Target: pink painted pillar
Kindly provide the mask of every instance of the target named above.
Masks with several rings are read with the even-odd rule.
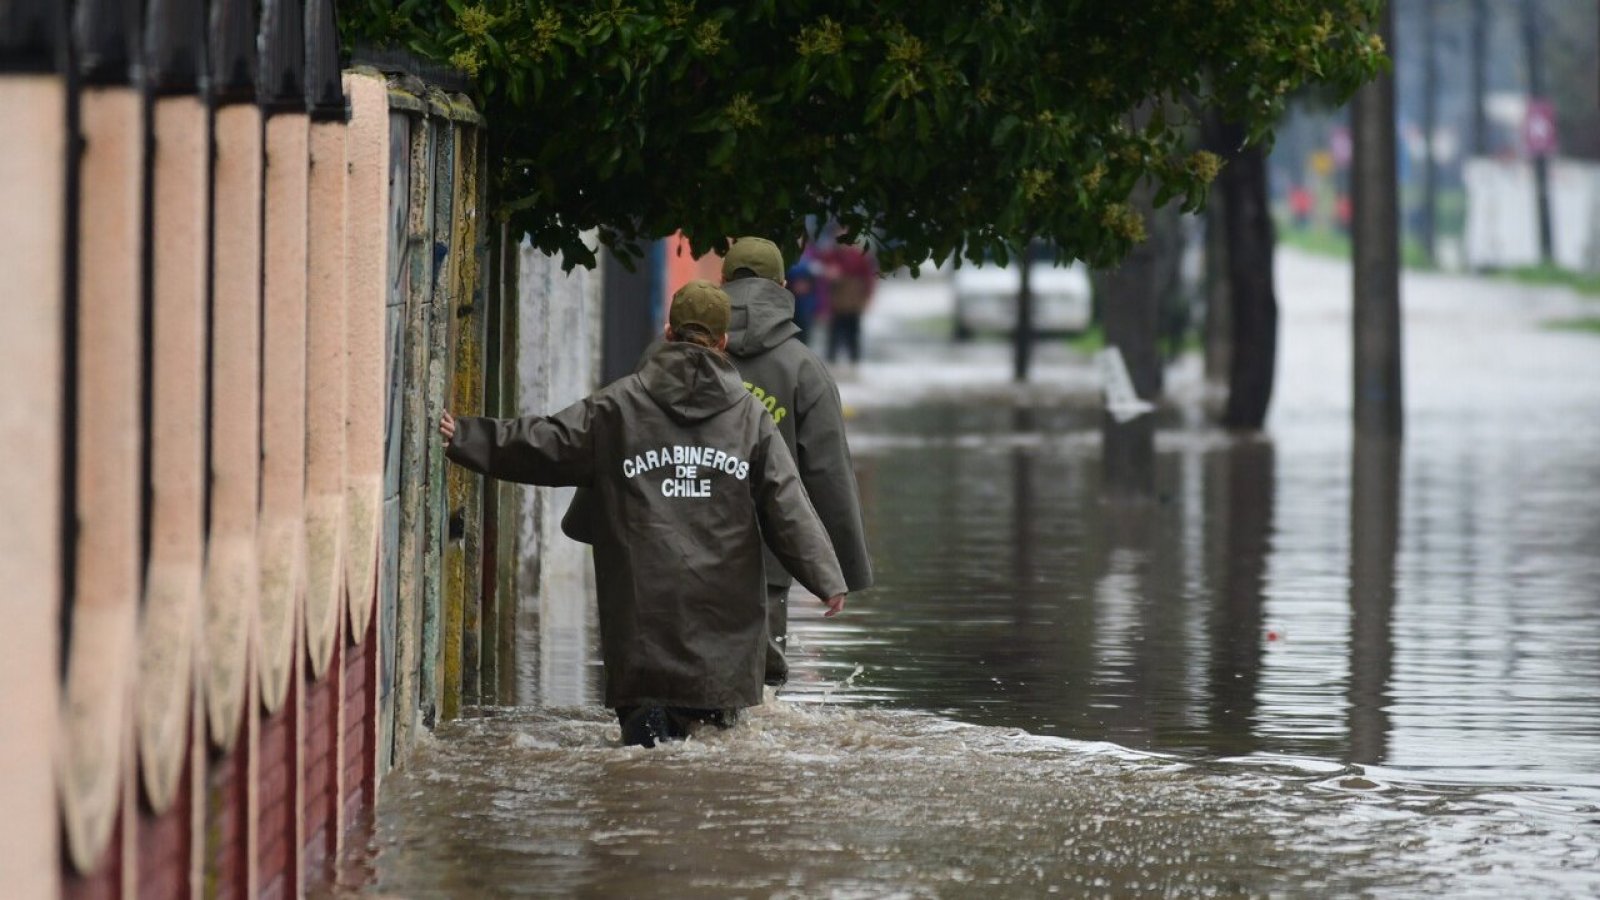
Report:
[[[346,125],[342,119],[313,121],[310,133],[310,188],[307,313],[306,494],[307,585],[305,599],[306,643],[312,677],[321,678],[327,671],[343,610],[344,586],[343,544],[344,540],[346,376],[345,214],[347,170]]]
[[[304,520],[306,409],[306,339],[308,148],[309,122],[304,113],[276,113],[266,119],[266,153],[262,360],[262,491],[258,538],[260,561],[259,662],[263,707],[274,713],[285,700],[292,675],[305,567],[305,524]]]
[[[6,625],[0,632],[0,683],[7,686],[4,729],[0,729],[0,790],[5,798],[5,814],[0,816],[0,865],[6,893],[32,897],[57,896],[60,886],[54,767],[60,693],[55,673],[59,671],[62,376],[65,168],[67,157],[65,80],[52,74],[0,75],[0,119],[15,138],[0,143],[0,272],[5,273],[5,326],[0,329],[0,377],[7,386],[7,400],[0,404],[0,585],[0,613]]]
[[[361,643],[374,612],[384,469],[383,454],[387,364],[385,326],[388,280],[390,140],[387,84],[381,76],[346,73],[345,90],[351,99],[352,115],[348,130],[349,180],[347,185],[346,274],[346,426],[345,579],[352,641]]]
[[[206,104],[197,96],[176,94],[154,100],[155,151],[151,161],[152,366],[149,475],[151,480],[150,547],[145,577],[138,696],[139,748],[147,797],[156,813],[164,812],[176,798],[191,736],[204,555],[203,502],[204,480],[205,302],[208,234],[206,195],[210,171],[210,146]]]
[[[131,86],[88,87],[80,95],[80,204],[77,225],[78,302],[76,507],[77,541],[71,555],[76,572],[63,720],[61,791],[63,822],[70,857],[78,871],[89,872],[102,862],[119,810],[124,779],[132,777],[132,712],[141,568],[141,308],[144,135],[142,96]]]
[[[243,718],[247,681],[250,676],[250,639],[259,591],[257,535],[261,449],[260,417],[261,227],[263,162],[261,110],[253,101],[219,104],[214,115],[215,143],[212,310],[211,513],[205,588],[205,698],[211,741],[223,750],[232,748]]]

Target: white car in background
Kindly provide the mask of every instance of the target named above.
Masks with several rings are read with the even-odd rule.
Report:
[[[1021,285],[1020,260],[1014,258],[1003,266],[990,262],[979,264],[965,262],[952,272],[955,303],[952,333],[955,340],[964,341],[980,333],[1011,334],[1016,327],[1018,300]],[[1065,266],[1056,266],[1046,250],[1036,254],[1030,269],[1033,297],[1033,329],[1036,335],[1069,335],[1084,332],[1092,322],[1091,288],[1087,268],[1077,260]]]

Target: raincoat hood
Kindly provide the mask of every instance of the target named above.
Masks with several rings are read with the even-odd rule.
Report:
[[[729,352],[739,357],[750,357],[763,353],[800,334],[800,328],[794,323],[795,297],[787,289],[766,278],[748,277],[724,284],[724,289],[731,301],[732,314],[729,335]]]
[[[686,342],[669,342],[661,345],[640,370],[639,377],[646,392],[655,403],[676,422],[691,423],[705,420],[729,408],[746,394],[735,367],[721,353]]]

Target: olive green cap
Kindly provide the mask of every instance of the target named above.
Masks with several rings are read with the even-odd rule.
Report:
[[[670,307],[669,320],[670,327],[675,331],[687,325],[697,325],[709,331],[713,337],[720,338],[728,332],[731,315],[730,298],[721,288],[707,280],[694,280],[687,283],[674,293]]]
[[[747,269],[759,276],[776,282],[784,279],[785,267],[781,251],[772,241],[757,237],[745,237],[735,239],[723,260],[722,273],[725,281],[729,279],[740,269]]]

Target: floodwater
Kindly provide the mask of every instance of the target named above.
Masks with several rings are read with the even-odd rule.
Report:
[[[938,282],[886,286],[867,334],[876,358],[843,384],[880,585],[830,621],[797,592],[791,685],[735,729],[653,751],[618,748],[615,721],[600,707],[495,709],[441,728],[386,785],[370,844],[340,872],[340,889],[422,898],[519,895],[707,897],[1213,896],[1595,896],[1600,890],[1600,338],[1544,326],[1600,307],[1559,291],[1441,276],[1407,277],[1407,434],[1403,447],[1353,446],[1349,422],[1348,271],[1343,265],[1285,253],[1278,272],[1283,314],[1278,397],[1266,435],[1236,439],[1205,424],[1194,363],[1173,370],[1156,437],[1158,498],[1139,507],[1104,504],[1093,371],[1081,358],[1045,351],[1033,387],[1010,388],[1003,346],[951,349],[932,339],[944,290]]]

